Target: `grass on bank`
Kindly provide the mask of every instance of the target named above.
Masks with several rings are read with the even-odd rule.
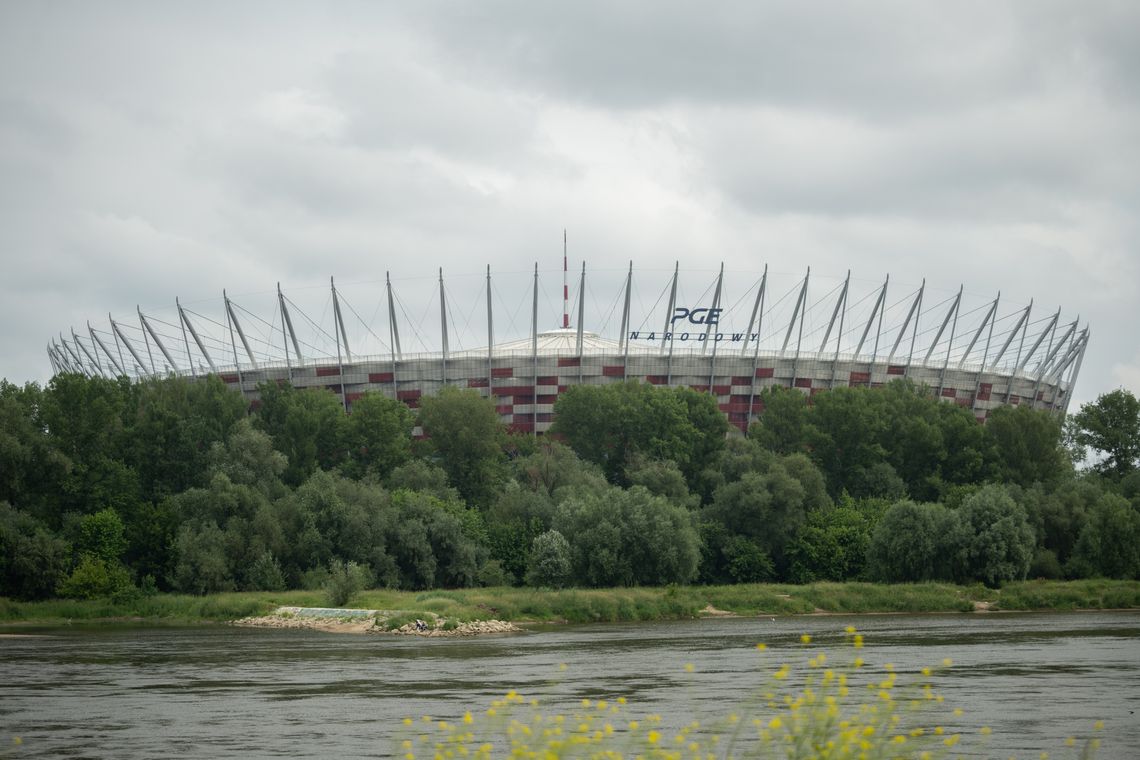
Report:
[[[434,614],[458,622],[497,619],[518,622],[628,622],[702,617],[708,607],[740,615],[788,615],[816,613],[908,613],[963,612],[975,610],[975,602],[986,602],[992,610],[1055,610],[1140,608],[1140,581],[1084,580],[1080,581],[1031,581],[1009,584],[1000,590],[948,584],[815,583],[806,585],[748,584],[725,586],[683,586],[560,590],[505,587],[411,592],[379,589],[360,592],[352,600],[350,607]],[[61,600],[22,602],[0,598],[0,623],[60,623],[115,620],[184,623],[224,621],[269,613],[278,606],[327,606],[323,592],[315,591],[238,592],[199,596],[168,594],[85,601]]]

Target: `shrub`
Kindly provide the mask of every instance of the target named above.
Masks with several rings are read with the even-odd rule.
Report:
[[[103,558],[92,554],[84,554],[75,569],[58,587],[58,594],[63,597],[77,599],[90,599],[114,595],[131,587],[131,582],[128,570],[118,562],[109,562]]]
[[[326,602],[331,607],[343,607],[349,604],[352,598],[371,583],[370,572],[365,568],[352,561],[346,562],[338,560],[332,560],[329,565],[329,574],[324,586]]]
[[[534,539],[530,553],[526,579],[528,586],[560,588],[569,583],[571,576],[571,553],[570,546],[565,537],[558,530],[550,530],[538,536]]]

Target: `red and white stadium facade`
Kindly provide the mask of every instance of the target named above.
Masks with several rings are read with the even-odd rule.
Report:
[[[732,424],[743,430],[762,411],[760,393],[772,385],[793,388],[807,395],[842,386],[875,387],[906,377],[941,399],[970,409],[980,421],[997,405],[1026,405],[1059,413],[1066,411],[1089,339],[1089,329],[1055,311],[1034,315],[1033,303],[1004,308],[1000,297],[970,300],[962,288],[936,293],[924,283],[900,287],[886,279],[861,286],[850,277],[821,281],[810,274],[776,276],[764,271],[683,273],[679,267],[647,274],[659,284],[653,304],[646,306],[637,284],[647,276],[630,268],[592,274],[589,288],[585,264],[572,292],[563,258],[561,299],[546,299],[540,270],[495,275],[463,275],[458,297],[449,293],[442,270],[437,277],[376,282],[298,291],[323,296],[320,321],[280,290],[244,295],[242,301],[262,301],[261,311],[246,309],[227,296],[188,308],[175,299],[174,310],[141,312],[127,322],[108,315],[109,325],[53,339],[47,349],[54,371],[142,378],[174,374],[192,377],[215,374],[256,405],[260,382],[286,382],[298,388],[324,388],[339,395],[347,410],[365,392],[379,392],[414,407],[447,384],[473,390],[491,399],[504,422],[516,431],[540,433],[550,429],[558,396],[574,385],[636,381],[712,393]],[[350,306],[345,290],[354,290],[376,306],[369,321]],[[398,299],[396,290],[418,291],[413,301]],[[703,289],[688,295],[685,286],[694,282]]]

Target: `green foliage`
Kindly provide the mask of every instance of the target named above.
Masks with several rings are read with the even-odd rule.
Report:
[[[6,502],[0,501],[0,596],[28,600],[44,599],[54,594],[57,586],[64,578],[70,563],[71,549],[68,543],[46,530],[42,523],[30,515],[14,509]]]
[[[1035,535],[1029,525],[1024,508],[1015,502],[1002,487],[990,485],[981,489],[966,499],[959,512],[963,530],[966,580],[979,580],[991,587],[998,587],[1007,582],[1025,579],[1034,555]]]
[[[1092,448],[1101,458],[1094,464],[1094,468],[1117,479],[1125,477],[1140,468],[1140,401],[1129,390],[1120,389],[1100,395],[1095,402],[1083,404],[1078,412],[1069,419],[1070,438],[1079,446]]]
[[[26,510],[32,510],[51,500],[50,493],[65,476],[71,465],[70,460],[54,444],[53,440],[44,434],[42,411],[44,392],[37,384],[30,383],[21,388],[0,379],[0,501],[23,506]]]
[[[997,460],[997,474],[1000,481],[1013,483],[1027,487],[1036,482],[1055,484],[1069,472],[1071,465],[1062,446],[1062,428],[1057,418],[1047,412],[1026,407],[1000,407],[988,413],[985,429],[994,441]]]
[[[412,431],[414,424],[414,415],[405,404],[376,392],[369,392],[352,402],[345,433],[348,458],[343,468],[348,477],[359,478],[369,475],[382,479],[387,477],[395,467],[402,465],[411,458]]]
[[[246,574],[248,590],[257,591],[283,591],[286,587],[286,580],[280,564],[270,550],[265,550],[255,557]]]
[[[576,584],[587,586],[623,586],[689,582],[696,577],[700,556],[700,540],[693,516],[689,511],[638,486],[627,490],[613,488],[605,494],[584,493],[567,499],[557,506],[552,526],[570,543],[573,578]]]
[[[271,436],[275,448],[287,457],[288,463],[283,478],[288,485],[298,486],[317,469],[331,470],[346,460],[345,431],[348,424],[341,401],[336,395],[324,389],[295,390],[291,385],[266,382],[258,386],[261,402],[256,415],[259,427]]]
[[[882,502],[868,501],[856,502],[848,499],[833,508],[817,510],[809,513],[804,527],[789,547],[789,580],[796,583],[807,583],[815,581],[838,581],[863,577],[872,530],[882,509]]]
[[[1140,578],[1140,512],[1125,499],[1114,494],[1105,494],[1092,507],[1080,531],[1068,568],[1068,575],[1079,577],[1095,576],[1125,579]]]
[[[625,470],[626,479],[631,486],[642,486],[652,494],[662,496],[681,506],[696,508],[699,504],[699,495],[690,494],[684,475],[672,460],[648,460],[637,454]]]
[[[93,554],[84,554],[71,574],[59,584],[57,592],[60,597],[79,599],[92,599],[116,594],[132,586],[129,571],[119,563]]]
[[[359,592],[372,583],[371,575],[366,568],[351,561],[332,560],[329,565],[329,573],[324,589],[327,606],[332,607],[346,607]]]
[[[528,585],[538,587],[562,588],[570,582],[572,575],[570,544],[562,534],[556,530],[550,530],[536,537],[529,555],[526,579]]]
[[[759,398],[763,410],[758,419],[749,429],[748,437],[767,450],[786,455],[805,451],[807,447],[806,427],[808,411],[807,396],[798,390],[785,388],[781,386],[773,386],[762,391]]]
[[[211,445],[225,441],[234,426],[246,417],[246,405],[240,394],[235,394],[216,376],[209,376],[193,383],[174,376],[143,381],[134,386],[133,404],[126,411],[127,427],[122,457],[138,474],[142,498],[154,500],[203,484]]]
[[[451,483],[468,503],[483,509],[490,504],[506,476],[506,458],[503,450],[505,431],[492,401],[474,391],[458,389],[452,386],[445,386],[437,396],[421,398],[419,421],[433,449],[438,455]]]
[[[952,580],[962,566],[961,549],[963,541],[961,520],[958,514],[939,504],[919,504],[905,499],[892,505],[884,514],[872,533],[868,548],[867,563],[868,575],[873,579],[885,582],[920,582],[938,580]]]
[[[268,497],[273,498],[283,495],[286,490],[281,479],[288,467],[287,457],[273,448],[273,440],[268,434],[255,428],[251,420],[247,418],[235,424],[224,442],[216,442],[211,446],[207,460],[207,471],[209,475],[224,474],[232,483],[251,487]]]
[[[87,554],[98,558],[107,563],[114,563],[120,560],[127,548],[124,524],[118,513],[111,509],[105,509],[98,512],[84,516],[80,519],[74,544],[76,550],[81,554]]]
[[[601,467],[611,483],[624,483],[625,469],[637,453],[654,460],[672,460],[684,474],[691,490],[697,490],[699,476],[715,460],[723,446],[728,426],[713,397],[684,388],[666,388],[633,381],[601,386],[575,385],[559,396],[555,406],[556,417],[551,433],[562,436],[580,457]]]
[[[236,586],[225,545],[225,536],[215,522],[186,522],[178,529],[175,539],[175,554],[177,558],[173,570],[172,584],[176,590],[194,594],[205,594],[233,590]]]

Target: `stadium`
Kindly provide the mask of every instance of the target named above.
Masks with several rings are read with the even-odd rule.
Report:
[[[1089,340],[1089,328],[1055,310],[1035,311],[1033,303],[1008,305],[1000,297],[967,296],[964,286],[939,292],[925,282],[898,286],[887,277],[872,281],[792,273],[680,269],[637,271],[632,267],[570,273],[564,254],[561,269],[459,275],[397,278],[290,290],[274,289],[185,305],[175,297],[173,308],[153,309],[60,333],[46,348],[54,371],[141,379],[172,374],[193,378],[214,374],[256,406],[259,384],[267,381],[335,391],[347,410],[364,392],[379,392],[413,406],[446,385],[472,389],[493,400],[502,419],[514,431],[540,433],[550,429],[556,400],[569,386],[633,380],[712,393],[731,423],[744,431],[762,410],[761,391],[780,385],[808,394],[843,386],[878,386],[902,377],[924,386],[943,401],[969,408],[980,422],[998,405],[1022,405],[1064,414]]]

